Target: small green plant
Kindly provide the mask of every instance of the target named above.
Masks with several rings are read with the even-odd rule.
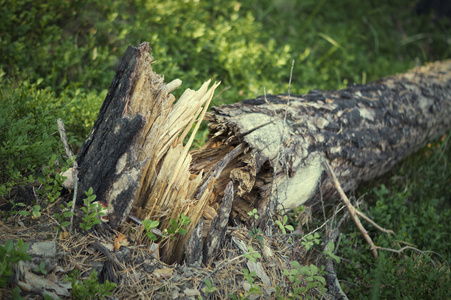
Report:
[[[21,297],[20,293],[21,291],[19,287],[18,286],[14,286],[16,287],[13,289],[12,295],[12,299],[17,300],[25,300],[25,298]],[[43,298],[46,300],[48,299]]]
[[[189,217],[182,213],[180,217],[178,217],[177,221],[173,219],[170,220],[170,224],[171,224],[170,228],[168,230],[170,238],[174,239],[176,234],[184,235],[187,233],[187,229],[183,227],[188,225],[191,221]]]
[[[158,238],[157,237],[152,231],[154,229],[158,227],[159,223],[158,221],[153,221],[149,219],[147,219],[143,221],[143,224],[145,228],[147,237],[151,240],[153,241],[157,241]]]
[[[83,217],[83,222],[80,223],[80,228],[86,230],[90,230],[94,226],[101,223],[101,217],[105,215],[105,213],[100,202],[92,202],[96,199],[96,195],[93,195],[93,191],[92,187],[87,191],[85,191],[87,198],[84,199],[85,206],[81,209],[86,213]]]
[[[174,240],[177,234],[184,235],[187,233],[187,229],[185,227],[192,221],[189,217],[182,213],[180,217],[176,218],[178,220],[170,219],[170,226],[168,229],[164,229],[161,234],[162,234],[162,240],[165,241],[170,238]],[[153,221],[148,219],[143,221],[143,225],[146,231],[146,235],[150,240],[156,242],[158,238],[152,231],[159,226],[159,221]]]
[[[279,220],[275,220],[276,225],[277,224],[284,235],[287,233],[287,229],[289,231],[293,231],[294,229],[292,225],[287,225],[288,217],[286,214],[283,218],[283,220],[281,223]]]
[[[46,265],[44,261],[41,261],[39,265],[40,266],[37,266],[34,270],[34,272],[43,274],[44,275],[48,274],[47,273],[46,269],[45,268]]]
[[[20,215],[27,216],[31,216],[33,220],[34,219],[39,219],[41,215],[41,206],[39,205],[34,205],[32,208],[31,212],[26,210],[23,210],[19,212]]]
[[[247,212],[247,213],[251,218],[255,218],[256,221],[259,217],[257,209],[254,208],[252,211]]]
[[[263,243],[263,232],[259,229],[255,227],[253,227],[253,228],[249,230],[249,235],[250,235],[252,239],[256,239],[259,243]]]
[[[329,242],[328,245],[327,249],[326,249],[322,252],[327,256],[332,259],[335,259],[337,263],[340,263],[340,257],[334,254],[335,246],[336,245],[332,242]]]
[[[97,273],[94,268],[90,276],[90,277],[83,280],[78,280],[79,272],[76,270],[72,271],[70,275],[66,278],[72,282],[72,296],[76,299],[104,299],[107,297],[112,295],[112,291],[116,288],[117,284],[110,282],[107,279],[104,284],[99,284]]]
[[[66,220],[74,215],[75,214],[71,210],[73,202],[74,201],[71,201],[66,204],[67,205],[60,204],[60,206],[62,210],[62,214],[56,213],[54,213],[54,215],[58,222],[58,229],[61,229],[67,227],[69,224],[70,226],[70,221],[68,221]]]
[[[15,201],[11,200],[10,201],[10,202],[12,206],[10,210],[2,211],[2,214],[5,219],[5,221],[8,221],[9,218],[14,215],[19,214],[23,214],[22,211],[23,210],[16,210],[16,207],[26,207],[26,204],[22,203],[15,203]]]
[[[54,153],[48,162],[47,166],[43,167],[44,178],[40,179],[42,186],[38,191],[38,192],[42,199],[49,203],[53,203],[60,197],[61,193],[62,185],[66,177],[62,176],[61,172],[57,171],[58,162],[57,157]],[[68,160],[67,165],[63,168],[63,172],[68,169],[72,161]]]
[[[293,285],[293,293],[294,297],[302,300],[304,296],[308,298],[310,296],[306,293],[313,289],[317,289],[320,293],[324,293],[327,291],[325,287],[326,283],[324,277],[321,275],[325,274],[324,267],[325,266],[321,266],[321,269],[312,264],[309,266],[302,266],[296,261],[291,261],[292,270],[284,270],[283,275],[287,276],[289,280]]]
[[[15,246],[12,240],[7,241],[4,246],[0,245],[0,260],[1,264],[0,267],[0,288],[5,288],[11,279],[13,273],[12,266],[20,261],[26,261],[31,259],[31,256],[27,253],[29,245],[19,238]]]
[[[259,217],[257,209],[254,208],[252,211],[247,212],[247,214],[251,217],[252,229],[249,230],[249,234],[253,240],[254,239],[255,239],[261,243],[263,242],[263,232],[255,226],[256,220],[258,220]]]
[[[249,299],[248,296],[254,294],[261,294],[260,286],[254,284],[255,279],[256,275],[255,271],[251,271],[250,273],[248,269],[242,269],[242,270],[244,277],[249,284],[250,286],[248,291],[246,295],[241,294],[240,293],[239,298],[235,295],[231,294],[227,295],[232,299],[236,299],[244,300]],[[254,250],[252,246],[248,246],[248,253],[243,254],[242,256],[246,258],[250,261],[254,263],[256,263],[256,259],[261,257],[260,253]]]
[[[252,246],[248,246],[249,252],[244,254],[243,256],[251,261],[255,263],[257,258],[261,258],[261,254],[254,250]]]
[[[211,281],[207,278],[204,282],[206,287],[202,290],[208,295],[218,290],[217,289],[217,288],[212,286],[212,285]]]
[[[239,298],[235,295],[231,294],[228,295],[230,299],[236,300],[240,299],[241,300],[248,300],[250,295],[257,295],[261,294],[261,290],[260,286],[254,283],[257,276],[256,272],[254,271],[249,272],[249,270],[247,269],[242,269],[243,275],[245,280],[246,280],[249,285],[249,290],[245,292],[247,293],[244,295],[240,293]]]
[[[316,231],[316,233],[308,235],[307,235],[302,239],[301,244],[305,247],[306,251],[309,251],[315,244],[319,244],[320,242],[320,236]]]
[[[256,272],[254,271],[249,272],[249,270],[247,269],[242,269],[242,270],[244,277],[249,284],[250,284],[250,288],[248,292],[249,295],[256,294],[261,294],[261,291],[260,286],[259,286],[254,283],[257,276]]]

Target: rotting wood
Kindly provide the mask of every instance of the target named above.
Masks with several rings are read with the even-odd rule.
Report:
[[[203,220],[201,217],[196,228],[192,233],[185,247],[185,254],[186,256],[185,261],[187,266],[192,267],[200,267],[203,259],[203,255],[202,251],[203,247],[202,231],[203,225]]]
[[[211,226],[206,239],[206,246],[203,250],[203,261],[206,266],[210,265],[219,251],[219,247],[224,238],[227,228],[230,212],[232,208],[233,196],[233,185],[230,181],[224,192],[224,196],[222,200],[221,206],[216,217],[211,224]]]
[[[318,199],[318,189],[320,185],[325,199],[336,193],[333,185],[329,182],[321,164],[325,159],[330,162],[345,192],[355,189],[358,184],[386,173],[398,162],[429,142],[445,134],[451,127],[451,60],[416,68],[404,74],[393,76],[365,85],[354,85],[342,90],[325,92],[314,90],[305,95],[268,95],[230,105],[215,107],[207,117],[210,123],[210,140],[205,148],[194,152],[193,169],[208,171],[208,164],[213,165],[220,157],[221,149],[242,144],[244,150],[225,170],[215,183],[215,197],[210,204],[213,208],[221,201],[225,183],[232,179],[236,188],[232,217],[236,220],[246,220],[248,211],[257,208],[260,216],[266,216],[270,202],[277,202],[281,208],[293,208],[303,204],[314,205]]]

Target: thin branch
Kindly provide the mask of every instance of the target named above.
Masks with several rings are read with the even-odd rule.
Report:
[[[345,194],[332,169],[328,162],[325,160],[323,163],[327,172],[333,183],[340,195],[342,200],[346,205],[355,223],[369,245],[374,257],[377,258],[378,256],[377,252],[377,248],[366,230],[361,223],[359,218],[357,217],[356,208],[351,204],[349,200]]]
[[[325,265],[325,269],[327,273],[324,277],[325,277],[327,285],[328,292],[327,293],[337,299],[349,300],[344,292],[338,279],[337,274],[334,268],[334,265],[332,259],[326,259]],[[339,221],[336,226],[336,228],[332,228],[332,224],[327,233],[325,238],[325,242],[324,251],[330,252],[329,242],[336,243],[337,238],[338,238],[340,233],[339,229],[346,217],[346,213]],[[338,242],[336,248],[335,246],[334,255],[338,250]],[[338,212],[335,212],[333,217],[335,217]],[[339,295],[337,298],[337,294]]]
[[[286,122],[288,110],[290,99],[290,90],[292,78],[292,74],[294,66],[295,61],[293,59],[290,72],[290,76],[288,86],[288,91],[287,89],[288,94],[287,105],[286,103],[285,111],[284,122]]]
[[[377,245],[377,249],[387,251],[396,253],[400,253],[404,251],[405,250],[410,249],[418,252],[424,255],[427,253],[431,253],[435,254],[443,259],[443,257],[439,254],[433,251],[422,251],[414,247],[410,246],[406,246],[398,250],[393,249],[389,248],[379,247]],[[437,267],[434,261],[431,258],[431,262],[436,269]]]
[[[383,232],[389,234],[395,234],[393,230],[391,230],[385,229],[381,227],[369,218],[364,214],[358,210],[356,208],[356,213],[360,216],[366,220],[378,229]]]
[[[300,235],[303,233],[299,230],[292,231],[294,232],[284,234],[268,235],[263,235],[266,237],[278,237],[295,236]],[[303,235],[301,239],[302,240],[308,236],[311,235],[320,230],[330,221],[331,221],[333,217],[332,217],[328,219],[322,224],[322,225],[316,228],[312,231],[307,234]],[[335,212],[335,215],[343,209],[345,207],[342,207]]]
[[[72,171],[74,183],[74,190],[73,201],[71,210],[72,214],[70,221],[70,231],[72,234],[73,228],[73,218],[75,209],[75,205],[77,196],[78,184],[78,165],[71,150],[70,149],[67,141],[67,137],[65,128],[63,122],[60,117],[57,119],[58,129],[66,154],[72,162]]]

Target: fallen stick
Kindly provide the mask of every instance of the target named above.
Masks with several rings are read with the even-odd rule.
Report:
[[[77,196],[78,180],[78,165],[72,152],[68,144],[66,132],[63,121],[59,117],[57,120],[59,134],[65,150],[66,154],[72,162],[72,170],[71,168],[73,183],[73,189],[74,191],[71,211],[72,213],[70,220],[70,227],[69,232],[72,233],[73,231],[73,221],[75,212],[75,208]]]
[[[357,216],[357,210],[350,202],[340,185],[332,169],[327,161],[324,161],[323,164],[325,167],[325,169],[333,183],[335,187],[339,193],[342,200],[345,204],[349,211],[354,222],[362,234],[369,245],[375,259],[378,257],[377,251],[377,247],[376,247],[368,233],[361,223],[359,218]]]

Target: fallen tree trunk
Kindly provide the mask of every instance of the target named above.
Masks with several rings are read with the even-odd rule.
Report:
[[[241,220],[248,218],[247,212],[255,208],[265,217],[277,204],[289,209],[306,203],[313,204],[319,197],[319,186],[325,199],[335,191],[322,169],[321,162],[328,159],[345,191],[355,189],[359,183],[370,180],[387,172],[399,161],[434,139],[443,135],[451,128],[451,61],[444,61],[417,68],[404,74],[389,77],[366,85],[355,85],[342,90],[325,92],[314,90],[305,95],[268,95],[230,105],[214,108],[208,116],[211,139],[204,148],[195,152],[192,169],[205,170],[226,152],[240,144],[245,149],[216,181],[215,191],[217,200],[221,199],[225,184],[231,179],[237,186],[232,216]],[[211,204],[215,208],[220,206],[213,200]]]
[[[205,83],[197,92],[187,90],[174,105],[175,98],[170,94],[181,82],[177,80],[165,85],[163,79],[152,71],[149,45],[145,42],[136,48],[129,47],[124,55],[90,135],[83,145],[77,157],[80,180],[77,203],[81,203],[84,191],[91,187],[99,200],[107,204],[112,228],[119,227],[131,211],[140,219],[158,220],[162,231],[170,228],[182,213],[191,218],[191,222],[187,227],[188,234],[166,242],[161,257],[166,262],[180,261],[184,254],[184,247],[200,218],[204,219],[203,229],[209,245],[218,246],[227,224],[225,216],[230,213],[237,220],[246,221],[248,211],[257,208],[260,216],[267,216],[278,206],[295,207],[315,198],[320,185],[324,194],[332,194],[332,185],[322,182],[326,179],[320,163],[325,159],[329,160],[345,190],[349,191],[363,181],[371,179],[384,173],[405,156],[417,150],[426,142],[446,132],[451,126],[451,62],[438,63],[363,86],[353,86],[344,90],[328,92],[313,91],[303,96],[278,95],[262,97],[216,108],[207,116],[210,123],[210,138],[204,148],[188,153],[193,137],[213,95],[216,85],[209,89]],[[210,262],[216,249],[207,249],[203,258],[189,252],[191,262]],[[197,125],[189,141],[184,146],[183,141],[197,119]],[[199,241],[190,240],[190,249],[199,249]],[[233,208],[228,204],[220,209],[223,199],[233,203]],[[209,233],[210,223],[216,218],[214,229]]]

